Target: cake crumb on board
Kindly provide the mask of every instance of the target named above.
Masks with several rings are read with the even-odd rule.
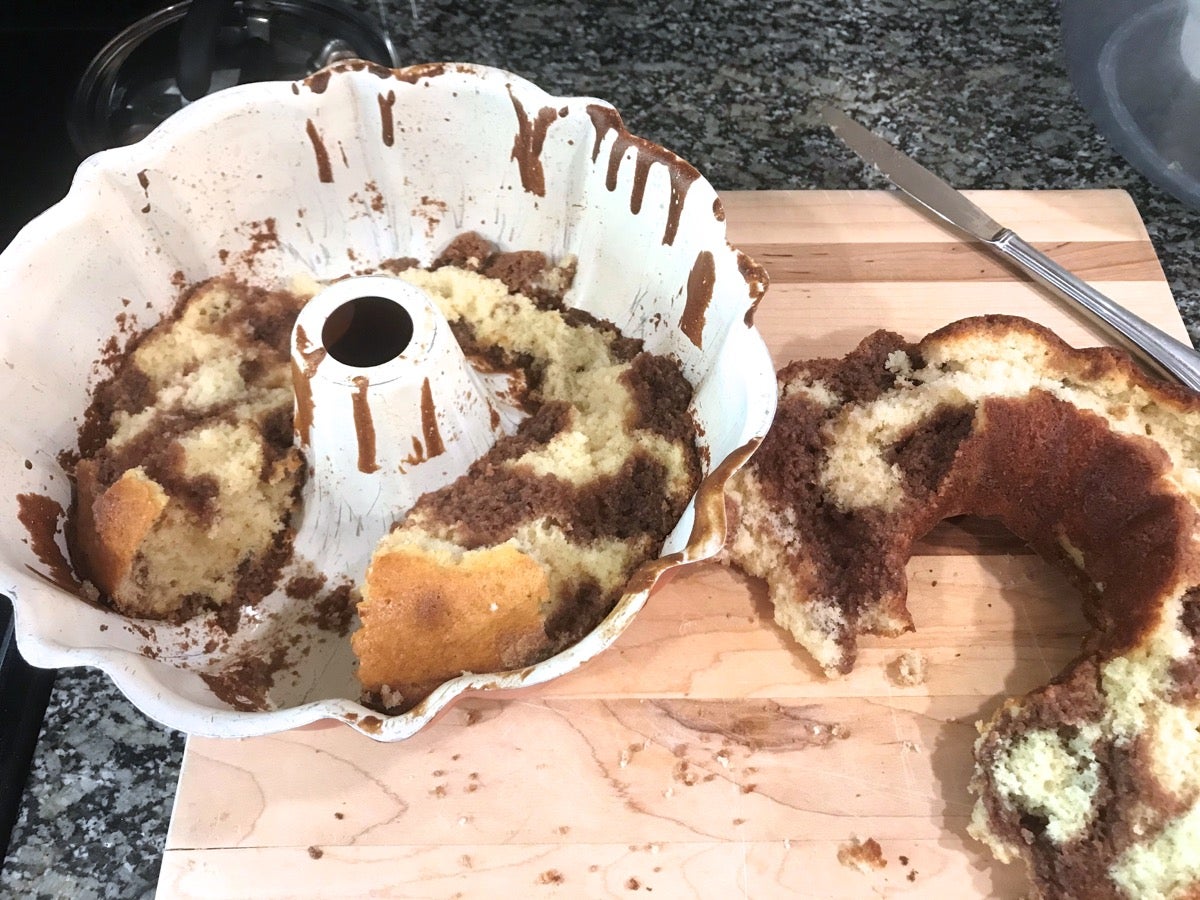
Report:
[[[914,687],[925,683],[927,676],[928,664],[927,659],[922,653],[910,650],[901,654],[887,666],[887,676],[894,685],[902,687]]]
[[[866,873],[886,867],[887,861],[883,856],[880,844],[873,837],[861,842],[858,838],[853,838],[839,847],[837,855],[838,862],[842,865]]]

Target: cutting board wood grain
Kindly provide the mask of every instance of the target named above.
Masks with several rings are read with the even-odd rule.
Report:
[[[997,865],[966,833],[975,724],[1006,696],[1048,681],[1076,652],[1084,625],[1076,595],[1063,579],[998,526],[966,518],[943,524],[922,541],[907,570],[916,632],[896,639],[864,638],[858,668],[843,680],[827,681],[772,620],[762,585],[714,565],[696,566],[660,589],[614,647],[572,675],[519,694],[466,699],[410,741],[386,746],[330,723],[254,740],[189,739],[159,882],[160,897],[476,897],[480,896],[661,897],[1019,897],[1027,889],[1019,867]],[[797,357],[843,354],[874,328],[887,327],[913,338],[962,316],[986,312],[1020,314],[1047,325],[1077,346],[1105,343],[1105,337],[1038,287],[885,192],[736,192],[723,195],[730,239],[768,267],[773,284],[756,317],[777,365]],[[1144,227],[1128,195],[1118,191],[1004,192],[971,195],[990,214],[1130,308],[1181,338],[1187,337]],[[879,843],[883,865],[862,870],[839,863],[839,850],[869,838]],[[903,687],[893,678],[898,657],[909,649],[928,663],[925,683]]]

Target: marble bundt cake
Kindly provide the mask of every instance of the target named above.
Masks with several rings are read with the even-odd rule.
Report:
[[[996,518],[1077,582],[1091,626],[1080,654],[1051,684],[1008,702],[980,728],[972,787],[977,799],[970,831],[1004,861],[1023,859],[1039,896],[1051,898],[1195,897],[1200,891],[1200,398],[1139,373],[1124,354],[1108,349],[1073,350],[1046,329],[1022,319],[988,316],[953,323],[914,344],[886,331],[873,334],[844,359],[792,363],[779,372],[779,410],[772,430],[751,464],[730,482],[731,561],[767,581],[777,619],[831,676],[854,666],[857,634],[897,635],[913,627],[906,605],[905,567],[914,541],[945,517],[968,513]]]

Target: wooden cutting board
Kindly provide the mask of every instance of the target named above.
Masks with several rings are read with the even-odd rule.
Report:
[[[234,741],[191,738],[187,746],[159,884],[161,897],[550,897],[791,897],[1020,897],[1026,886],[1018,866],[999,866],[966,833],[975,723],[995,709],[1001,695],[1027,691],[1051,678],[1076,651],[1083,624],[1076,596],[1059,576],[1000,529],[975,520],[945,523],[924,541],[909,565],[910,603],[918,631],[897,639],[864,638],[858,668],[845,679],[828,682],[772,621],[762,585],[710,564],[695,567],[658,592],[614,647],[577,672],[519,695],[465,700],[414,739],[382,745],[339,725],[320,725],[274,736]],[[893,194],[878,192],[739,192],[724,195],[730,240],[767,266],[774,283],[756,318],[777,364],[799,357],[842,354],[875,327],[888,327],[913,338],[962,316],[987,312],[1026,315],[1079,346],[1105,339],[1032,284],[925,218]],[[991,215],[1130,308],[1183,339],[1186,334],[1143,224],[1129,196],[1119,191],[1003,192],[972,195]],[[839,849],[869,838],[878,842],[885,865],[864,871],[839,863]],[[917,650],[928,663],[925,683],[901,687],[890,676],[905,649]]]

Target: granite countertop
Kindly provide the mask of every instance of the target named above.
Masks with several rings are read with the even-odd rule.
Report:
[[[665,145],[696,165],[718,189],[878,188],[883,184],[821,127],[814,110],[824,101],[842,107],[961,188],[1122,188],[1130,192],[1148,228],[1193,339],[1200,338],[1200,253],[1194,240],[1200,216],[1151,185],[1110,149],[1075,100],[1061,59],[1057,7],[1042,0],[938,0],[914,5],[903,0],[680,2],[581,5],[532,0],[478,4],[468,13],[454,2],[359,0],[358,5],[382,19],[393,35],[402,64],[448,59],[510,68],[555,94],[600,96],[618,106],[632,131]],[[122,698],[105,677],[91,670],[63,670],[57,677],[16,828],[0,876],[0,896],[137,897],[153,893],[185,739],[149,721]]]

